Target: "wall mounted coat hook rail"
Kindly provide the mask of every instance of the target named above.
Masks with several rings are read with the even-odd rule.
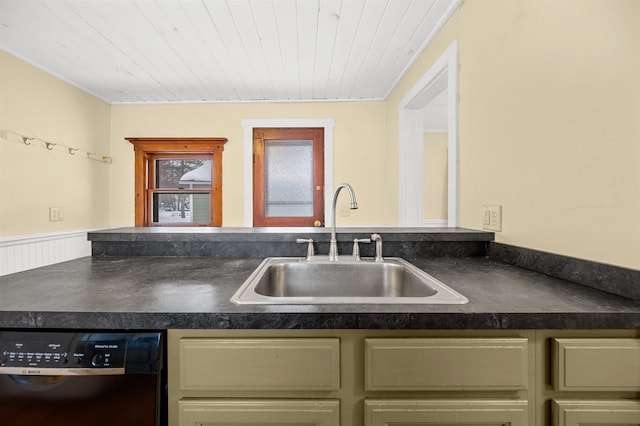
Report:
[[[85,151],[79,148],[71,147],[62,143],[56,142],[51,142],[37,137],[27,136],[8,130],[0,130],[0,139],[4,141],[19,143],[29,146],[38,146],[42,148],[45,148],[50,151],[60,150],[61,147],[64,151],[70,155],[74,155],[79,152],[85,154],[86,158],[108,164],[112,163],[112,157],[105,155],[100,155],[94,152]],[[37,144],[32,144],[33,141],[37,141]]]

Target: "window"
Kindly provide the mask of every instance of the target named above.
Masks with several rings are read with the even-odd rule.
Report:
[[[254,128],[253,133],[253,205],[254,211],[253,226],[324,226],[324,130],[320,128]]]
[[[135,226],[222,226],[222,151],[227,139],[223,138],[126,138],[134,145],[135,157]]]

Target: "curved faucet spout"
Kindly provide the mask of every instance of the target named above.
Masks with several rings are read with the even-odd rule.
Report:
[[[336,187],[333,198],[332,207],[332,212],[331,235],[329,254],[329,260],[332,261],[338,260],[337,240],[336,233],[336,207],[338,196],[340,192],[345,187],[349,193],[350,199],[350,209],[356,209],[358,208],[354,191],[350,184],[346,183],[342,183]]]

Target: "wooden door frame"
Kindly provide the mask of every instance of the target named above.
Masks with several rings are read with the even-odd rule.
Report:
[[[324,175],[325,185],[324,189],[325,209],[324,215],[326,228],[331,226],[331,203],[327,201],[332,199],[334,190],[333,185],[333,130],[335,126],[335,119],[246,119],[241,121],[244,129],[244,138],[243,142],[244,152],[244,226],[249,227],[253,227],[253,128],[296,128],[300,127],[307,128],[317,127],[324,128]]]
[[[324,128],[253,128],[253,159],[253,197],[253,226],[269,226],[277,227],[300,226],[304,227],[321,226],[325,225],[324,208],[325,203],[324,190]],[[306,140],[312,140],[313,193],[313,211],[310,216],[294,217],[266,217],[265,196],[266,172],[265,168],[266,140],[281,140],[285,141]],[[315,189],[320,186],[320,190]]]

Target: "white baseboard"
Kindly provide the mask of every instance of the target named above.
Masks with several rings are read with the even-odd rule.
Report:
[[[94,230],[81,230],[50,234],[28,235],[0,238],[0,276],[6,275],[79,258],[91,255],[91,242],[87,240],[87,233]]]

